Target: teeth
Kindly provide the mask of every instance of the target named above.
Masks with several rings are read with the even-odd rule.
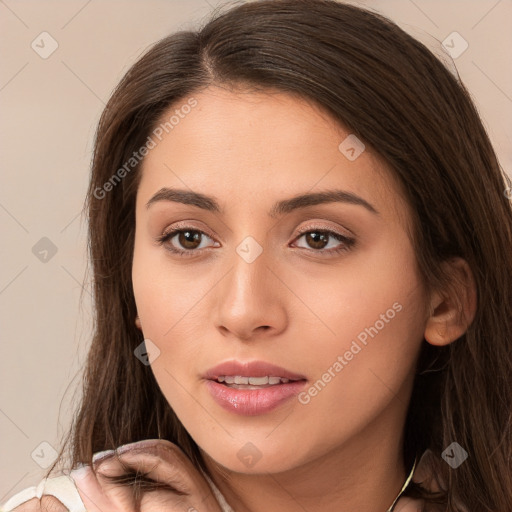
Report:
[[[248,379],[250,384],[253,385],[264,385],[269,384],[269,377],[267,376],[263,376],[265,377],[251,377]]]
[[[223,381],[225,384],[248,385],[257,386],[276,385],[282,383],[288,383],[291,379],[277,377],[273,376],[253,377],[237,376],[218,376],[217,381],[222,383]]]

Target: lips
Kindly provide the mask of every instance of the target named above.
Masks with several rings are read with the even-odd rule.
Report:
[[[308,383],[305,376],[267,362],[261,361],[240,362],[235,360],[231,360],[220,364],[207,371],[203,376],[207,389],[214,401],[224,409],[234,414],[250,416],[265,414],[288,402],[300,393]]]

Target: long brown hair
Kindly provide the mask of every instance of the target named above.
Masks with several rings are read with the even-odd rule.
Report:
[[[150,369],[133,356],[143,337],[133,322],[137,314],[131,280],[135,224],[135,202],[141,164],[126,168],[120,180],[111,179],[146,141],[167,109],[210,85],[278,90],[311,100],[326,110],[387,162],[402,186],[413,215],[412,239],[422,276],[430,291],[449,283],[440,263],[454,256],[467,260],[476,281],[478,306],[474,320],[464,335],[444,348],[423,343],[405,427],[404,456],[407,467],[428,448],[434,452],[431,471],[447,485],[437,496],[412,483],[404,495],[424,498],[428,504],[440,503],[449,511],[457,511],[457,500],[474,510],[499,512],[512,511],[512,380],[512,208],[505,192],[508,182],[467,90],[425,46],[382,15],[331,0],[263,0],[216,11],[199,30],[177,32],[157,42],[130,68],[113,93],[101,117],[96,134],[91,177],[85,207],[89,224],[89,247],[93,278],[95,308],[94,333],[84,374],[82,400],[61,452],[69,444],[73,468],[78,462],[91,464],[92,453],[142,439],[165,438],[179,445],[197,466],[207,471],[197,446],[166,401]],[[453,471],[440,455],[454,440],[468,451],[470,459]]]

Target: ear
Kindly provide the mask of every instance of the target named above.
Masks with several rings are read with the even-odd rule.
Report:
[[[140,330],[142,330],[142,328],[140,320],[138,314],[135,319],[135,323],[136,327]]]
[[[441,346],[448,345],[462,336],[473,321],[475,315],[477,301],[476,286],[473,274],[467,262],[461,258],[454,258],[443,262],[444,273],[449,279],[449,284],[444,288],[433,293],[430,302],[430,314],[426,324],[424,336],[426,341],[432,345]]]

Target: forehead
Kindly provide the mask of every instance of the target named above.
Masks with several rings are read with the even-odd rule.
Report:
[[[363,197],[374,204],[382,204],[382,209],[396,216],[405,206],[399,192],[399,187],[389,167],[367,146],[355,160],[350,160],[343,151],[345,140],[353,140],[350,131],[313,102],[282,92],[229,91],[214,86],[175,103],[160,119],[161,140],[153,136],[155,145],[144,158],[137,202],[146,201],[162,187],[186,188],[217,197],[221,203],[233,206],[256,208],[284,197],[322,189],[341,188]],[[191,103],[191,97],[196,104],[191,108],[183,108]]]

